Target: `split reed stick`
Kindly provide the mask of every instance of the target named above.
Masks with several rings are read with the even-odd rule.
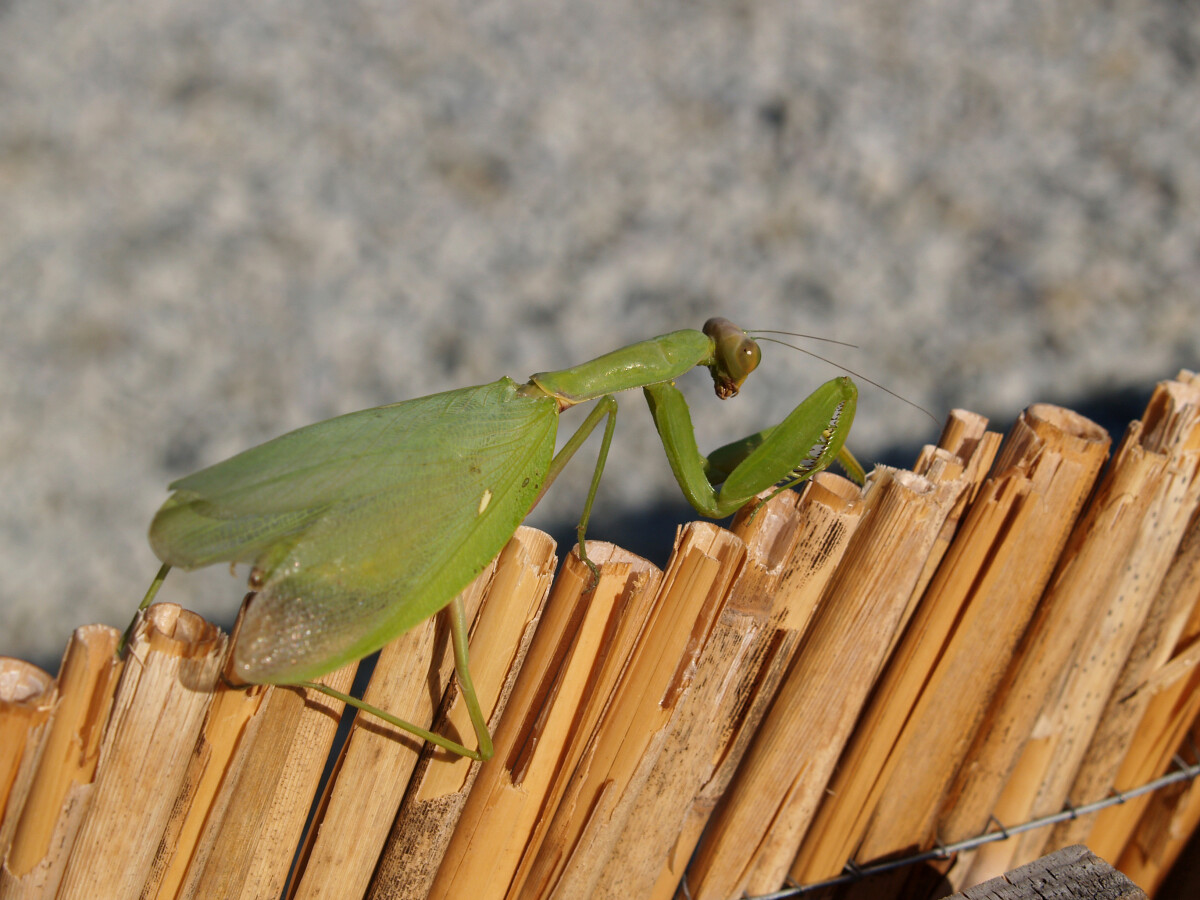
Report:
[[[0,896],[17,900],[55,895],[83,816],[90,803],[99,750],[122,665],[115,655],[121,633],[103,624],[77,627],[68,643],[58,675],[51,720],[22,809],[10,804],[4,818],[0,842],[4,847],[4,866],[0,876]]]
[[[1130,432],[1139,431],[1139,449],[1162,460],[1162,471],[1152,489],[1148,487],[1146,517],[1129,552],[1129,562],[1103,605],[1097,608],[1097,619],[1079,648],[1055,710],[1042,715],[1066,723],[1066,729],[1058,737],[1054,765],[1044,776],[1034,815],[1060,810],[1067,802],[1080,803],[1103,798],[1111,785],[1103,783],[1093,796],[1088,752],[1095,751],[1090,764],[1099,769],[1121,762],[1116,749],[1094,741],[1105,710],[1184,537],[1189,524],[1200,509],[1200,379],[1183,372],[1178,380],[1165,381],[1157,385],[1141,421],[1130,424]],[[1027,834],[1023,839],[1027,854],[1040,855],[1071,843],[1071,827],[1060,827]],[[1072,795],[1072,784],[1089,793]]]
[[[789,665],[823,589],[835,569],[858,522],[859,488],[846,480],[824,472],[803,493],[783,492],[752,515],[743,510],[731,528],[746,544],[747,562],[730,590],[722,613],[698,660],[691,691],[676,707],[666,742],[608,858],[592,895],[599,900],[637,897],[649,900],[670,900],[718,798],[724,793]]]
[[[947,516],[910,598],[910,605],[915,606],[924,595],[952,541],[959,528],[962,517],[972,503],[985,477],[990,471],[1001,444],[1001,435],[987,430],[987,418],[964,410],[951,410],[937,445],[924,445],[911,470],[935,483],[959,479],[967,486]],[[913,612],[909,609],[902,618],[908,622]],[[897,633],[896,640],[900,639],[902,633]],[[889,658],[894,647],[888,653]]]
[[[1172,867],[1192,841],[1200,822],[1200,784],[1193,780],[1146,795],[1148,799],[1137,827],[1117,860],[1118,867],[1152,896],[1156,893]],[[1185,742],[1190,752],[1200,745],[1200,721],[1195,721]]]
[[[474,684],[491,733],[495,733],[527,654],[551,587],[556,561],[554,541],[541,531],[521,526],[501,554],[484,604],[476,620],[470,643],[470,662]],[[385,896],[393,900],[424,898],[428,893],[482,764],[465,757],[454,757],[427,743],[372,877],[368,896]],[[433,727],[434,733],[464,736],[473,733],[461,689],[446,694],[453,701],[449,711],[443,709]]]
[[[1170,476],[1170,444],[1179,445],[1180,432],[1191,433],[1190,416],[1161,385],[1148,407],[1144,423],[1132,423],[1062,555],[1015,664],[983,730],[979,732],[958,781],[973,778],[970,792],[955,791],[941,824],[942,839],[952,840],[981,830],[994,810],[1015,822],[1060,810],[1105,703],[1178,544],[1190,513],[1180,514],[1181,497],[1191,492],[1180,479]],[[970,884],[1002,873],[1014,859],[1036,858],[1046,835],[1030,832],[1013,841],[981,851],[976,862],[962,865],[961,872]]]
[[[157,897],[184,900],[210,897],[275,899],[282,895],[344,704],[310,689],[261,686],[234,688],[223,682],[218,690],[192,760],[191,777],[175,803],[175,816],[161,845],[173,851],[163,871]],[[336,690],[349,691],[358,666],[355,662],[323,677],[322,681]]]
[[[1023,413],[1014,426],[996,469],[983,483],[858,726],[812,832],[814,837],[800,852],[790,874],[802,883],[837,875],[847,861],[869,862],[906,850],[927,848],[940,802],[1003,675],[1106,456],[1108,441],[1102,430],[1080,416],[1055,407],[1037,406]]]
[[[1170,637],[1170,658],[1145,671],[1143,680],[1130,691],[1115,690],[1110,705],[1120,708],[1119,716],[1124,719],[1124,707],[1131,707],[1129,714],[1136,722],[1135,730],[1129,735],[1122,748],[1124,756],[1112,779],[1115,788],[1121,790],[1137,786],[1165,773],[1188,725],[1200,712],[1200,541],[1200,516],[1196,516],[1160,592],[1164,605],[1186,608],[1187,617],[1179,628],[1167,624],[1163,629]],[[1089,839],[1103,858],[1117,860],[1129,843],[1150,800],[1149,794],[1100,812],[1095,819]]]
[[[523,857],[536,851],[559,797],[565,790],[581,751],[606,707],[642,631],[662,574],[647,561],[605,542],[588,541],[588,553],[599,569],[599,579],[592,585],[592,573],[574,552],[568,557],[554,587],[495,738],[496,754],[477,778],[428,897],[433,898],[503,898],[510,890]]]
[[[1174,653],[1184,628],[1200,602],[1200,515],[1195,515],[1154,601],[1098,723],[1098,727],[1069,792],[1072,801],[1087,802],[1102,798],[1112,790],[1131,788],[1164,774],[1162,770],[1139,773],[1140,781],[1130,781],[1119,774],[1126,760],[1158,760],[1161,769],[1161,754],[1151,753],[1151,740],[1157,737],[1150,721],[1143,724],[1148,705],[1157,693],[1183,678],[1200,660],[1200,647],[1190,641]],[[1137,818],[1125,809],[1128,827],[1120,826],[1118,817],[1091,816],[1060,824],[1049,837],[1048,845],[1057,846],[1069,843],[1093,844],[1109,854],[1106,858],[1116,858]]]
[[[0,821],[0,860],[6,855],[17,820],[24,805],[41,753],[48,722],[58,697],[58,688],[54,678],[33,664],[9,657],[0,657]]]
[[[708,522],[694,522],[683,526],[645,627],[625,673],[583,753],[537,853],[518,870],[518,885],[512,896],[526,899],[589,896],[594,890],[606,860],[666,740],[668,724],[681,695],[690,688],[699,653],[716,622],[729,586],[745,561],[745,544],[731,533]]]
[[[227,646],[227,636],[199,617],[171,603],[158,603],[139,614],[102,742],[95,780],[95,796],[84,817],[63,875],[59,898],[137,897],[150,875],[157,849],[188,768],[188,763],[222,667]]]
[[[356,716],[335,767],[336,777],[328,784],[289,887],[288,896],[297,900],[364,895],[401,803],[425,741],[370,716]],[[431,616],[383,647],[362,700],[427,730],[453,676],[453,656],[447,617]],[[495,559],[461,592],[468,625],[474,622],[495,571]],[[461,736],[473,744],[475,737],[471,732]]]
[[[945,519],[965,486],[958,481],[938,486],[912,473],[880,468],[873,472],[864,496],[862,519],[826,592],[801,647],[732,784],[700,844],[686,880],[692,896],[704,900],[775,889],[784,878],[863,703],[883,663],[914,588]]]

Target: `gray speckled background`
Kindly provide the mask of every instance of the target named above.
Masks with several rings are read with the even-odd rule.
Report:
[[[574,364],[615,346],[724,314],[749,327],[797,329],[859,343],[836,357],[938,413],[960,405],[991,415],[1002,430],[1025,404],[1046,399],[1092,410],[1146,396],[1154,381],[1200,363],[1200,36],[1194,4],[1127,0],[1118,3],[732,2],[501,0],[487,3],[134,0],[119,7],[48,0],[5,0],[0,9],[0,651],[53,666],[72,627],[95,620],[123,625],[156,568],[144,532],[169,480],[275,434],[344,411],[458,386]],[[701,373],[687,384],[704,447],[777,420],[833,369],[772,346],[742,397],[719,406]],[[603,538],[678,497],[639,396],[626,401],[592,536]],[[852,444],[865,460],[933,438],[938,428],[910,408],[865,389]],[[243,591],[225,570],[171,578],[164,596],[229,617]],[[588,477],[586,461],[554,489],[537,522],[574,521]]]

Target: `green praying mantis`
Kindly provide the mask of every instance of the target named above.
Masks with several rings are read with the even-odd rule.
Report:
[[[525,385],[508,378],[336,417],[283,435],[170,484],[171,495],[153,518],[149,541],[163,565],[140,608],[150,603],[170,568],[195,569],[219,562],[248,563],[252,593],[233,652],[233,673],[245,683],[310,686],[455,753],[483,761],[492,755],[492,742],[469,674],[465,617],[459,593],[495,557],[589,435],[604,421],[603,437],[577,532],[580,557],[596,572],[586,553],[585,532],[614,432],[618,392],[642,387],[676,480],[690,504],[706,518],[725,518],[768,489],[794,486],[838,460],[861,483],[863,470],[843,446],[856,408],[857,390],[848,376],[836,377],[818,388],[777,425],[724,446],[706,457],[698,451],[688,407],[673,380],[698,365],[709,368],[718,398],[733,397],[762,358],[758,342],[728,320],[714,317],[700,330],[681,330],[630,345],[573,368],[536,374]],[[480,748],[474,751],[315,681],[346,663],[364,657],[448,605],[457,676]],[[589,400],[597,404],[556,455],[557,424],[561,411]]]

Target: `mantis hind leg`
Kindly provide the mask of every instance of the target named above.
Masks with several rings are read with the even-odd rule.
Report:
[[[456,754],[484,762],[493,755],[493,743],[482,712],[469,670],[468,649],[468,633],[462,599],[456,596],[449,606],[450,620],[456,672],[471,721],[479,746],[479,750],[471,750],[463,745],[400,718],[362,700],[318,682],[296,682],[295,686],[310,688],[378,718],[392,725]],[[171,566],[165,563],[157,574],[138,609],[138,614],[153,601]],[[116,652],[119,657],[127,645],[137,620],[137,613],[122,637]]]
[[[138,619],[138,615],[152,603],[171,568],[171,564],[163,563],[136,611],[133,618],[122,635],[115,651],[115,656],[119,659],[123,654],[131,638]]]
[[[468,655],[468,637],[465,613],[461,598],[455,597],[449,609],[456,673],[479,746],[479,750],[472,750],[459,743],[411,723],[366,702],[317,682],[296,682],[296,686],[310,688],[347,704],[451,752],[479,761],[490,759],[494,752],[493,743],[469,672]]]
[[[493,754],[493,743],[480,705],[469,669],[468,652],[468,632],[463,602],[457,595],[450,605],[450,617],[456,673],[479,746],[479,759],[488,760]]]

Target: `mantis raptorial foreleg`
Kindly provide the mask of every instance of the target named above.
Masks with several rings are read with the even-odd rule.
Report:
[[[721,484],[738,465],[774,431],[773,426],[722,446],[704,458],[707,464],[706,471],[709,481],[715,484]],[[861,463],[844,444],[837,453],[837,461],[849,478],[857,484],[861,485],[865,483],[866,473]]]
[[[689,412],[682,394],[669,381],[643,388],[676,479],[690,503],[705,516],[724,519],[762,491],[779,484],[793,485],[828,466],[842,450],[857,395],[849,379],[841,378],[825,383],[778,425],[730,444],[708,457],[702,456],[697,447]]]

